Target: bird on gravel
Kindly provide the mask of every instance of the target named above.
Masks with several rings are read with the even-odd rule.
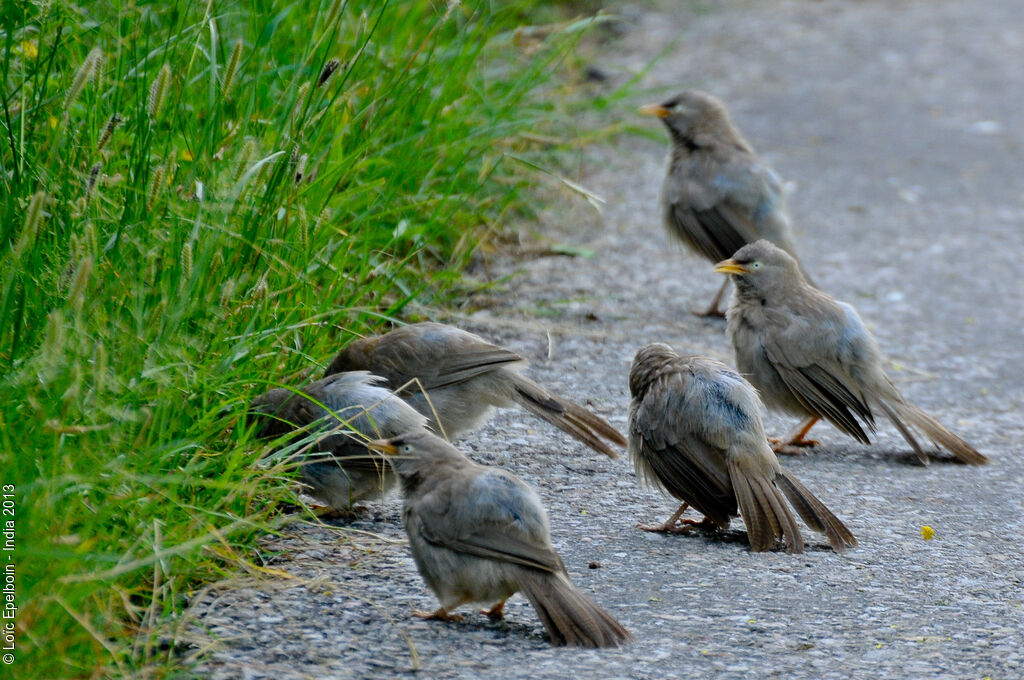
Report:
[[[713,95],[689,89],[663,103],[641,107],[638,113],[659,117],[670,132],[671,144],[660,199],[664,225],[670,235],[713,263],[727,258],[745,244],[765,237],[797,257],[782,184],[776,173],[759,158],[753,148],[732,122],[723,103]],[[706,310],[694,313],[700,316],[725,316],[719,306],[729,281],[725,281]]]
[[[403,521],[417,569],[442,606],[432,613],[412,612],[421,618],[458,621],[463,619],[450,611],[461,605],[476,602],[494,606],[482,612],[494,620],[502,619],[505,601],[519,591],[531,602],[555,646],[616,647],[632,639],[631,633],[572,584],[561,559],[552,546],[548,518],[537,494],[523,481],[506,470],[474,463],[448,442],[422,429],[387,440],[371,442],[368,446],[388,455],[401,482],[404,500]]]
[[[786,500],[809,527],[825,535],[836,553],[858,545],[852,533],[827,507],[782,466],[769,446],[762,421],[763,407],[753,387],[741,376],[718,361],[700,356],[680,356],[667,344],[653,343],[641,348],[635,356],[629,376],[629,386],[632,399],[629,414],[630,451],[639,477],[683,502],[674,515],[662,525],[640,527],[648,531],[685,532],[696,526],[726,529],[732,516],[740,515],[746,527],[751,552],[770,550],[778,539],[784,539],[788,553],[803,553],[804,540]],[[702,523],[678,519],[690,505],[705,515]]]
[[[874,432],[876,408],[893,423],[924,465],[929,463],[925,450],[914,435],[915,429],[966,464],[984,464],[988,459],[921,409],[906,401],[882,368],[883,357],[877,343],[853,307],[833,299],[806,282],[794,257],[764,239],[739,249],[731,258],[717,264],[715,272],[730,274],[737,288],[727,315],[727,331],[733,343],[740,372],[747,376],[770,407],[805,418],[775,446],[777,452],[794,453],[793,447],[816,444],[804,436],[821,417],[864,444],[871,443],[864,427]]]
[[[436,429],[449,438],[477,429],[489,421],[495,407],[519,406],[569,434],[596,451],[615,459],[616,454],[604,440],[625,448],[626,439],[605,420],[573,402],[550,391],[523,375],[526,362],[519,354],[487,342],[476,335],[448,325],[426,322],[400,327],[381,335],[358,340],[345,347],[328,366],[325,375],[352,370],[367,370],[384,377],[415,409],[436,424]]]
[[[396,480],[390,466],[382,457],[367,450],[365,441],[426,428],[427,420],[397,396],[382,386],[384,379],[364,371],[339,373],[312,383],[299,390],[276,388],[254,399],[251,406],[251,420],[259,423],[255,434],[262,438],[274,438],[292,434],[280,448],[292,445],[304,452],[299,477],[310,489],[310,494],[335,512],[349,512],[355,502],[385,493],[395,486]],[[305,437],[313,437],[308,447],[299,441]]]

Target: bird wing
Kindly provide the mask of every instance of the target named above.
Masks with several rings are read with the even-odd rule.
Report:
[[[745,153],[741,158],[725,163],[708,162],[695,164],[693,174],[669,189],[667,197],[667,222],[680,238],[690,243],[708,259],[714,262],[730,257],[745,244],[764,238],[775,241],[786,240],[780,247],[792,249],[787,236],[783,235],[784,228],[775,222],[785,222],[781,184],[774,172]]]
[[[546,517],[538,497],[524,482],[502,470],[477,468],[471,472],[457,471],[447,478],[448,483],[430,492],[416,508],[421,536],[428,542],[464,554],[526,566],[550,572],[564,571],[561,560],[550,544]]]
[[[856,378],[855,366],[868,359],[870,337],[856,313],[848,314],[853,309],[836,302],[835,310],[819,305],[819,314],[803,308],[798,315],[789,314],[772,324],[763,346],[764,355],[794,395],[809,411],[825,418],[861,442],[870,443],[858,418],[874,430],[873,413]]]
[[[524,361],[521,356],[511,351],[486,342],[476,335],[447,325],[434,323],[422,323],[399,328],[375,339],[369,351],[359,352],[365,365],[360,367],[384,376],[394,388],[398,388],[416,377],[427,391],[463,382],[493,370],[501,365]],[[419,385],[412,385],[404,389],[406,393],[419,392]]]
[[[723,526],[736,511],[736,502],[733,495],[724,456],[729,429],[737,426],[736,418],[744,419],[742,411],[728,401],[718,389],[687,370],[681,369],[663,374],[652,386],[636,406],[630,417],[631,439],[637,443],[637,453],[654,479],[669,493],[696,508],[707,516]]]

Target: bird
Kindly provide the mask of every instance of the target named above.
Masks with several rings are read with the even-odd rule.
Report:
[[[474,463],[446,440],[422,429],[388,439],[371,442],[368,446],[389,456],[401,483],[403,498],[403,523],[417,570],[441,604],[434,612],[413,611],[414,616],[433,620],[461,621],[462,616],[450,612],[461,605],[475,602],[493,606],[482,612],[494,620],[503,619],[505,600],[520,591],[536,610],[554,646],[617,647],[633,639],[630,633],[614,618],[573,585],[551,541],[548,517],[537,493],[522,480],[504,469]]]
[[[275,438],[291,435],[280,447],[296,447],[303,452],[299,479],[310,488],[310,494],[334,512],[349,513],[356,502],[388,493],[397,483],[389,464],[381,456],[368,451],[363,442],[426,428],[428,420],[383,386],[384,379],[364,371],[338,373],[311,383],[300,389],[275,388],[255,398],[250,405],[250,421],[256,425],[256,437]],[[313,437],[306,448],[303,437]]]
[[[695,90],[687,90],[662,103],[644,106],[639,109],[639,114],[659,117],[669,131],[671,146],[660,196],[663,223],[669,234],[714,264],[728,257],[745,244],[764,237],[797,257],[782,182],[777,174],[759,158],[754,149],[733,123],[723,102],[711,94]],[[725,281],[706,310],[693,312],[699,316],[725,316],[719,305],[729,282]]]
[[[751,384],[720,361],[696,355],[679,355],[669,344],[652,343],[638,349],[630,370],[629,449],[639,478],[683,502],[674,515],[662,525],[640,526],[647,531],[684,532],[696,526],[727,529],[733,516],[740,515],[746,527],[751,552],[770,550],[778,539],[784,539],[788,553],[804,553],[804,540],[786,500],[809,527],[825,535],[833,550],[840,553],[857,545],[857,540],[843,522],[781,465],[767,441],[761,415],[764,408]],[[690,505],[704,515],[704,521],[678,520]]]
[[[883,355],[876,341],[852,306],[834,299],[806,281],[794,257],[764,239],[738,249],[732,257],[717,264],[714,271],[732,276],[736,289],[727,314],[727,326],[740,372],[749,378],[769,407],[804,418],[793,430],[774,444],[776,452],[795,453],[794,447],[817,444],[805,437],[812,426],[822,417],[863,444],[871,443],[865,428],[874,433],[876,413],[881,413],[892,422],[923,464],[929,464],[927,453],[914,435],[914,429],[964,463],[977,465],[987,462],[987,458],[924,411],[906,400],[883,369]]]
[[[490,343],[476,335],[449,325],[431,322],[423,322],[400,327],[380,335],[356,340],[345,347],[328,366],[325,375],[348,370],[368,370],[385,378],[391,388],[396,390],[419,412],[428,418],[442,434],[451,439],[481,427],[490,419],[495,408],[517,405],[574,437],[596,451],[616,459],[616,453],[606,442],[625,448],[626,439],[607,421],[575,403],[548,390],[522,374],[527,362],[519,354]]]

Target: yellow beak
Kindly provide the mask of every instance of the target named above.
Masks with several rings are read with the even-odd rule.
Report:
[[[664,118],[670,115],[669,109],[657,104],[651,104],[640,107],[637,112],[641,115],[648,116],[654,116],[660,118]]]
[[[382,453],[393,455],[398,453],[398,448],[391,444],[389,440],[374,440],[366,443],[366,446],[372,450]]]
[[[744,274],[749,273],[749,269],[730,258],[717,263],[714,270],[716,273],[729,274]]]

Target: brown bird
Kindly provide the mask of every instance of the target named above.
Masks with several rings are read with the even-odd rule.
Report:
[[[700,356],[681,356],[666,344],[656,343],[640,348],[634,359],[628,379],[632,398],[629,417],[630,447],[638,477],[683,501],[677,512],[663,525],[640,527],[646,530],[680,532],[699,524],[689,520],[677,523],[683,512],[691,505],[705,516],[702,525],[723,529],[729,526],[730,518],[739,514],[746,525],[751,552],[769,550],[778,539],[785,539],[788,553],[803,553],[803,538],[785,499],[812,530],[824,533],[836,553],[857,545],[854,535],[832,512],[781,465],[768,445],[762,421],[763,407],[753,387],[737,373],[718,361]]]
[[[660,199],[664,225],[670,235],[713,263],[728,257],[745,244],[765,238],[796,256],[781,179],[759,157],[731,120],[723,103],[712,95],[689,89],[661,104],[644,106],[638,112],[660,118],[670,132],[671,144]],[[706,310],[695,313],[701,316],[724,316],[719,305],[727,285],[726,280]]]
[[[418,616],[431,619],[462,620],[449,612],[461,605],[475,602],[494,605],[484,613],[493,619],[502,619],[505,600],[521,591],[537,612],[553,644],[586,647],[616,647],[632,639],[625,628],[572,584],[562,561],[552,546],[547,515],[537,494],[519,478],[502,469],[476,464],[445,440],[422,430],[369,444],[372,448],[388,454],[401,481],[404,499],[403,521],[417,569],[442,605],[433,613],[413,612]]]
[[[257,437],[273,438],[291,435],[277,450],[287,447],[301,451],[300,479],[310,488],[310,494],[333,510],[347,512],[355,502],[388,492],[395,486],[395,476],[384,458],[367,450],[365,441],[425,428],[427,420],[390,391],[380,386],[384,379],[362,371],[335,374],[296,390],[277,388],[257,397],[251,404],[251,421],[258,422]]]
[[[518,405],[576,438],[594,450],[613,458],[617,455],[602,439],[624,448],[626,439],[604,419],[522,375],[526,362],[520,355],[487,342],[478,336],[451,326],[427,322],[400,327],[382,335],[361,339],[350,344],[337,355],[326,370],[326,375],[348,370],[367,370],[384,377],[419,412],[431,420],[444,435],[453,439],[459,435],[479,428],[493,415],[493,408]]]
[[[793,256],[764,240],[740,248],[732,258],[719,263],[714,271],[731,275],[737,289],[727,315],[727,331],[734,345],[738,370],[749,378],[769,406],[805,419],[774,447],[781,452],[793,452],[792,446],[814,445],[804,437],[817,420],[824,418],[862,443],[871,443],[864,427],[875,432],[875,408],[893,423],[924,464],[929,463],[925,450],[913,435],[915,429],[968,465],[985,463],[988,459],[925,412],[905,400],[882,368],[882,352],[853,307],[833,299],[806,282]]]

